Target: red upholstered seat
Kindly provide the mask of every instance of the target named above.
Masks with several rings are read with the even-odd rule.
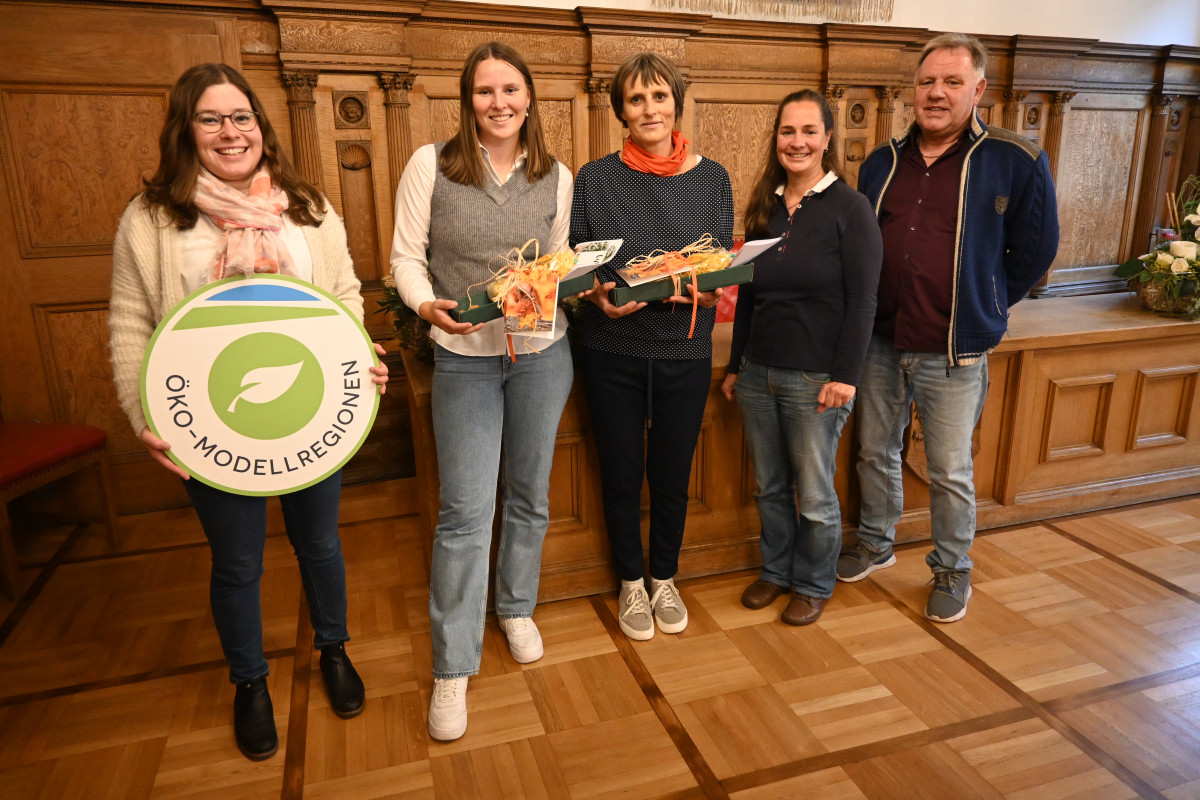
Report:
[[[95,477],[101,496],[101,507],[88,516],[99,520],[107,528],[111,545],[117,546],[117,516],[106,449],[106,435],[103,430],[87,425],[0,421],[0,593],[13,600],[20,594],[20,577],[8,504],[17,498],[51,483],[68,479],[75,485],[75,477],[89,473]],[[77,503],[63,503],[63,511],[78,512]]]
[[[5,488],[43,470],[55,467],[66,461],[104,446],[106,442],[106,435],[103,430],[89,426],[69,424],[48,424],[30,422],[26,423],[0,423],[0,488]]]

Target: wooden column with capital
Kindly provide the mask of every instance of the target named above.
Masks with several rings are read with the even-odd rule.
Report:
[[[1160,189],[1166,127],[1170,108],[1176,96],[1161,94],[1152,96],[1145,156],[1137,206],[1137,212],[1133,229],[1133,250],[1135,254],[1142,252],[1147,245],[1152,230],[1159,221],[1165,202]]]
[[[824,89],[824,94],[835,117],[839,108],[839,100],[845,95],[845,87],[834,85],[829,85]]]
[[[282,81],[286,91],[291,127],[294,161],[297,168],[306,179],[319,188],[323,188],[320,153],[313,91],[319,78],[316,72],[287,70],[282,73]]]
[[[1002,127],[1015,132],[1019,130],[1020,122],[1020,105],[1027,95],[1027,92],[1015,90],[1007,90],[1004,94],[1003,118]]]
[[[1050,105],[1050,112],[1046,121],[1046,128],[1043,146],[1048,158],[1052,175],[1057,179],[1057,169],[1062,145],[1064,120],[1071,100],[1077,93],[1060,91],[1053,93]]]
[[[1049,162],[1049,167],[1056,184],[1058,180],[1057,167],[1060,160],[1060,152],[1062,147],[1064,122],[1070,101],[1076,94],[1075,92],[1059,91],[1052,94],[1050,106],[1050,112],[1046,121],[1045,135],[1042,143]],[[1033,295],[1040,294],[1043,287],[1047,286],[1051,272],[1046,272],[1031,291]],[[1007,107],[1005,114],[1007,118]]]
[[[609,137],[609,114],[611,109],[609,99],[611,84],[608,78],[589,78],[585,86],[588,94],[589,124],[589,158],[594,161],[610,153]]]
[[[876,88],[876,95],[878,102],[875,135],[875,143],[879,144],[887,141],[892,138],[892,134],[894,115],[894,104],[901,91],[899,87],[890,86]]]
[[[1193,97],[1190,102],[1190,113],[1187,123],[1186,136],[1183,144],[1180,165],[1180,181],[1192,174],[1200,174],[1200,97]]]
[[[409,106],[408,93],[413,86],[414,76],[408,73],[381,73],[378,77],[380,87],[384,92],[384,101],[388,149],[389,174],[393,197],[396,192],[402,173],[411,154],[411,134],[408,113]]]

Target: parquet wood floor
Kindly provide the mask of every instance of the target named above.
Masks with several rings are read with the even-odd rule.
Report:
[[[351,721],[336,719],[325,698],[297,569],[277,514],[272,512],[263,583],[263,610],[281,752],[264,763],[247,762],[232,743],[231,689],[207,608],[207,549],[190,509],[124,518],[121,550],[111,549],[101,529],[84,526],[27,531],[20,536],[24,597],[0,606],[0,797],[15,800],[171,798],[641,798],[762,800],[784,798],[1046,798],[1200,798],[1200,496],[986,532],[975,541],[974,596],[964,621],[939,627],[921,617],[929,582],[924,543],[898,548],[898,564],[858,584],[840,584],[821,621],[805,629],[779,623],[785,599],[756,612],[739,605],[740,592],[755,575],[745,572],[680,581],[692,622],[683,634],[634,643],[618,632],[613,595],[544,604],[536,610],[546,656],[530,666],[513,662],[494,617],[488,616],[481,673],[469,682],[469,732],[455,743],[437,743],[425,735],[425,712],[432,680],[425,568],[414,517],[389,516],[410,489],[396,485],[345,490],[342,532],[350,593],[350,652],[368,687],[367,710]]]

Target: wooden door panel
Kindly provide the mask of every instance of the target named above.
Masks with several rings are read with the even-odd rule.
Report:
[[[113,238],[120,213],[158,163],[158,135],[165,117],[168,89],[185,67],[216,60],[241,65],[235,20],[197,12],[16,5],[7,7],[0,35],[0,264],[0,340],[6,345],[0,376],[3,412],[9,420],[34,419],[89,423],[108,431],[122,513],[178,505],[186,500],[177,481],[148,459],[116,402],[108,359],[107,311]]]
[[[27,5],[5,11],[5,24],[0,29],[0,79],[67,84],[82,82],[170,85],[182,70],[196,63],[223,61],[237,67],[240,63],[235,22],[203,14],[81,8]]]
[[[17,227],[21,258],[28,259],[110,253],[117,220],[144,177],[153,173],[158,163],[157,137],[165,116],[166,94],[161,87],[133,91],[120,87],[54,88],[29,89],[10,87],[0,92],[0,142],[9,180],[9,197]]]

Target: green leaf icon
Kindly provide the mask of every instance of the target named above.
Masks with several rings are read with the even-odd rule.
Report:
[[[289,336],[273,332],[257,332],[233,340],[214,360],[208,379],[209,400],[218,417],[233,431],[253,439],[272,440],[292,435],[308,424],[320,407],[324,394],[323,371],[314,354],[301,342]]]
[[[283,395],[294,383],[305,363],[301,361],[287,365],[262,367],[251,370],[244,375],[241,382],[241,392],[235,396],[228,408],[228,413],[233,413],[239,400],[257,404],[267,403]]]

